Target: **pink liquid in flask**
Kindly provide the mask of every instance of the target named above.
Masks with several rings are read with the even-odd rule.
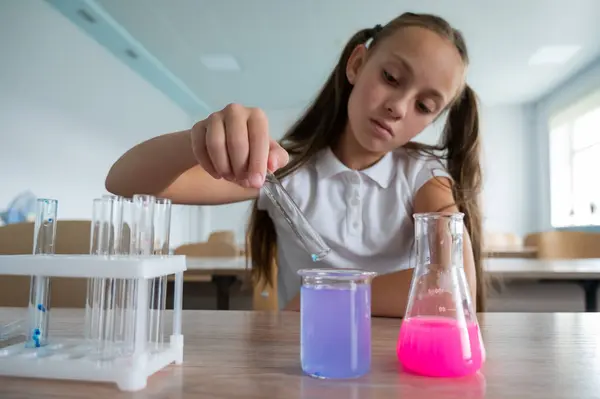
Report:
[[[405,370],[411,373],[433,377],[459,377],[473,374],[480,370],[485,360],[485,352],[481,340],[480,330],[477,322],[470,322],[461,326],[456,319],[436,316],[417,316],[403,321],[400,331],[397,348],[398,358]]]

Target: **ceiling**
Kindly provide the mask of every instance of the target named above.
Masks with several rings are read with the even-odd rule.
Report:
[[[472,60],[468,80],[486,105],[535,101],[586,65],[600,57],[600,0],[511,0],[497,1],[463,0],[443,1],[373,0],[369,2],[354,0],[245,0],[96,0],[94,1],[211,110],[235,102],[271,109],[303,107],[311,100],[332,68],[346,40],[359,29],[385,23],[404,11],[435,13],[445,18],[464,33]],[[528,60],[540,47],[549,45],[578,45],[582,47],[573,59],[562,65],[528,66]],[[242,68],[236,72],[210,71],[201,63],[201,56],[208,54],[227,54],[235,57]]]

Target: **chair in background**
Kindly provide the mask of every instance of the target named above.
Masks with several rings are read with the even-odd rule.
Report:
[[[90,242],[90,232],[91,222],[87,220],[57,220],[55,254],[89,254]],[[52,307],[69,308],[79,308],[85,306],[87,283],[85,279],[52,277],[51,296]],[[34,223],[25,223],[11,224],[0,227],[0,255],[32,254],[33,244]],[[0,306],[17,307],[28,307],[30,283],[30,278],[23,276],[0,276]]]
[[[526,236],[524,241],[526,246],[537,247],[537,257],[541,259],[573,259],[600,258],[600,233],[573,231],[548,231],[546,232],[533,233]]]
[[[496,249],[503,248],[512,248],[521,247],[523,244],[523,240],[517,235],[513,233],[497,232],[486,232],[485,235],[484,240],[486,248],[492,248]]]
[[[227,230],[222,230],[220,231],[215,231],[211,232],[211,233],[207,241],[207,242],[212,243],[222,242],[234,244],[235,242],[235,234],[233,231]]]
[[[239,249],[234,240],[234,233],[230,231],[219,231],[211,233],[211,234],[206,242],[193,243],[181,245],[174,250],[174,253],[178,255],[185,255],[193,257],[232,257],[239,256]]]

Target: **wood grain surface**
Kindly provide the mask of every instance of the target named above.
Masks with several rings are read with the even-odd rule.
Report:
[[[512,314],[492,313],[479,315],[488,359],[482,372],[472,377],[456,379],[432,379],[405,374],[397,363],[395,349],[400,319],[373,319],[373,357],[372,370],[368,375],[356,380],[334,381],[317,380],[303,375],[300,368],[299,349],[299,314],[291,312],[215,311],[184,311],[185,352],[183,365],[170,367],[150,377],[146,390],[135,393],[119,392],[115,385],[107,384],[41,380],[0,377],[0,398],[223,398],[430,398],[435,399],[458,398],[517,398],[521,399],[600,398],[600,314],[590,313],[529,314],[519,313]],[[56,309],[52,314],[51,325],[52,334],[72,337],[81,335],[83,310]],[[23,310],[0,308],[0,322],[4,323],[25,315]]]

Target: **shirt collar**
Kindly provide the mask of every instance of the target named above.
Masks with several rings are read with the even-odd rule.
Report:
[[[393,166],[393,156],[391,152],[387,152],[382,159],[370,167],[358,172],[368,177],[375,182],[382,188],[387,188],[395,174],[395,169]],[[331,148],[328,147],[320,152],[316,160],[316,169],[319,178],[324,179],[330,178],[340,173],[344,172],[353,171],[345,165],[336,157]]]

